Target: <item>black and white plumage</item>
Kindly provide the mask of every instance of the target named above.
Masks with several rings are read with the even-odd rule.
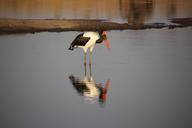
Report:
[[[85,76],[84,75],[84,79],[80,79],[77,77],[72,75],[68,77],[70,78],[69,79],[75,90],[77,91],[80,96],[84,96],[87,99],[93,102],[95,102],[97,100],[102,104],[104,104],[106,102],[107,96],[107,92],[110,85],[110,79],[109,81],[108,79],[104,85],[102,84],[96,84],[92,76],[89,77]]]
[[[92,75],[92,69],[90,64],[89,67],[89,74],[87,74],[87,70],[86,67],[88,66],[84,65],[84,77],[85,78],[81,79],[80,78],[73,75],[71,75],[70,74],[69,79],[74,88],[78,93],[79,95],[84,97],[86,99],[90,100],[92,103],[96,101],[97,99],[102,106],[106,101],[107,97],[107,93],[110,85],[110,80],[108,79],[105,84],[97,83],[95,81]]]
[[[100,31],[102,32],[85,32],[80,34],[74,39],[69,48],[69,50],[74,50],[76,48],[82,48],[84,52],[84,62],[86,65],[86,54],[89,48],[90,54],[90,63],[91,65],[91,60],[92,52],[96,43],[100,43],[104,42],[107,48],[109,48],[109,45],[107,40],[106,33],[105,31]]]

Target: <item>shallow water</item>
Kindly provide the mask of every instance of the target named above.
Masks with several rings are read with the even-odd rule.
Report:
[[[145,30],[109,31],[107,33],[111,48],[108,52],[103,45],[97,45],[93,54],[92,77],[95,82],[103,87],[108,80],[109,84],[106,96],[106,102],[100,103],[98,96],[94,99],[89,98],[80,94],[71,83],[69,77],[73,76],[83,81],[84,76],[83,53],[81,49],[77,49],[73,51],[68,50],[69,45],[79,32],[43,33],[20,35],[0,35],[0,78],[0,128],[46,128],[59,127],[75,128],[73,127],[86,128],[91,127],[95,128],[102,127],[109,128],[116,127],[123,128],[127,127],[138,128],[147,128],[151,127],[160,128],[179,128],[183,127],[188,128],[192,127],[191,121],[192,117],[191,111],[192,105],[192,45],[191,28],[170,29],[153,30],[155,29]],[[87,65],[87,75],[89,75],[89,65]]]

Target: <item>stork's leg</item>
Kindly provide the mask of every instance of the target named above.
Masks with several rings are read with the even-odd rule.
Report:
[[[84,64],[84,75],[86,78],[87,75],[86,64]]]
[[[86,52],[84,52],[84,65],[86,65]]]
[[[90,73],[89,71],[90,75],[89,73],[90,77],[92,77],[92,67],[90,63],[89,65],[89,69]]]
[[[93,64],[92,63],[92,51],[90,51],[90,54],[89,65]]]
[[[91,66],[92,62],[92,54],[94,46],[95,45],[92,45],[89,50],[90,50],[90,56],[89,63]]]

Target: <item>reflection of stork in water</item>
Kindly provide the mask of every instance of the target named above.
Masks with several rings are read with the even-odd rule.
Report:
[[[92,76],[91,65],[89,65],[90,75],[91,76],[87,76],[86,69],[86,64],[84,68],[85,73],[84,75],[84,79],[82,80],[77,77],[73,76],[74,75],[69,76],[70,81],[74,87],[80,95],[85,97],[87,99],[94,102],[98,99],[99,103],[103,104],[104,102],[105,104],[106,100],[107,91],[109,87],[110,82],[111,81],[107,80],[104,86],[101,84],[96,84]]]

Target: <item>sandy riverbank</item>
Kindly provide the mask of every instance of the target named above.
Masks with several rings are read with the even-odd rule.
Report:
[[[158,23],[138,24],[137,25],[133,24],[121,23],[110,22],[99,20],[63,20],[41,19],[0,19],[0,34],[4,34],[23,33],[47,32],[53,32],[72,31],[83,31],[90,30],[94,31],[101,30],[116,30],[135,29],[139,30],[137,29],[163,28],[167,27],[168,28],[187,27],[192,26],[192,18],[177,18],[173,19],[170,19],[170,22],[175,24]]]

